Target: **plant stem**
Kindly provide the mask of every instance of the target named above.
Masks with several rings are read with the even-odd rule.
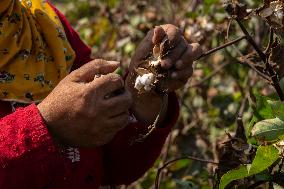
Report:
[[[272,46],[274,41],[273,42],[274,36],[274,31],[272,27],[270,27],[269,34],[269,41],[267,46],[264,52],[267,56],[267,52],[268,54]]]
[[[211,54],[215,52],[225,48],[239,42],[240,41],[246,38],[246,36],[241,36],[243,37],[240,37],[234,40],[229,42],[217,47],[210,50],[204,53],[195,60],[198,60]]]
[[[237,22],[241,29],[245,35],[247,40],[254,48],[259,55],[263,62],[266,62],[266,56],[258,46],[255,41],[252,37],[248,32],[245,27],[239,19],[236,19]]]
[[[267,56],[265,54],[258,46],[252,37],[248,32],[242,23],[239,19],[236,19],[236,20],[244,34],[245,34],[247,41],[253,46],[255,50],[258,54],[264,63],[266,64],[268,73],[271,78],[272,82],[273,82],[272,84],[274,87],[281,101],[284,101],[284,96],[283,92],[280,87],[277,75],[274,71],[272,67],[269,65]]]

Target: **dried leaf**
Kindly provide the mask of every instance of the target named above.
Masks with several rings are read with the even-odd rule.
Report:
[[[225,9],[228,13],[230,15],[238,18],[239,19],[243,19],[247,17],[249,13],[248,13],[247,9],[247,5],[240,3],[229,3],[225,5]]]
[[[260,11],[259,14],[262,18],[266,18],[272,15],[273,14],[273,10],[269,7],[267,8],[266,8]]]
[[[153,54],[154,58],[156,58],[157,59],[160,55],[160,49],[159,45],[155,45],[153,49]]]
[[[147,69],[140,67],[136,69],[136,72],[139,74],[137,75],[142,75],[150,73],[149,72]]]
[[[278,74],[280,78],[281,79],[284,75],[284,46],[280,44],[280,42],[279,41],[275,41],[272,47],[271,52],[269,57],[269,61],[272,65]]]
[[[279,1],[264,1],[264,6],[263,6],[256,11],[258,15],[264,19],[270,26],[277,30],[278,30],[284,27],[283,19],[284,17],[284,4],[282,0],[277,0]]]

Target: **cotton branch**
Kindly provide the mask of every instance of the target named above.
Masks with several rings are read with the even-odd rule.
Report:
[[[277,75],[273,69],[268,62],[268,58],[266,54],[260,49],[252,37],[248,32],[245,27],[239,19],[236,19],[237,22],[241,29],[245,35],[248,42],[253,46],[255,50],[258,54],[264,63],[265,63],[268,73],[272,80],[273,84],[272,84],[274,87],[281,101],[284,101],[284,96],[283,91],[282,91],[278,80]]]
[[[246,38],[246,36],[242,36],[234,40],[229,42],[217,47],[210,50],[204,53],[195,60],[198,60],[211,54],[227,47],[239,42],[240,41]]]

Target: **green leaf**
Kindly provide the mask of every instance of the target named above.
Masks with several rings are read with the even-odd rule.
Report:
[[[257,174],[263,171],[273,164],[279,157],[278,153],[278,149],[271,145],[269,146],[259,146],[257,150],[255,158],[252,164],[245,165],[241,165],[239,168],[231,170],[222,176],[221,180],[220,181],[219,189],[223,189],[230,183],[235,180],[241,179],[247,177]]]
[[[274,118],[273,112],[269,103],[268,104],[268,100],[272,100],[268,97],[257,94],[255,94],[256,100],[256,108],[254,112],[254,116],[255,115],[260,119],[265,119]]]
[[[231,170],[222,176],[221,180],[220,181],[219,189],[223,189],[230,183],[235,180],[241,179],[248,176],[247,165],[241,165],[239,168]]]
[[[275,117],[280,117],[284,116],[284,103],[280,101],[276,101],[268,100],[267,101],[271,108],[272,112]]]
[[[256,155],[253,161],[249,170],[248,169],[248,174],[253,175],[251,174],[256,174],[261,172],[273,164],[279,157],[279,152],[277,148],[271,145],[267,146],[259,146],[257,150]]]
[[[275,141],[283,138],[284,132],[284,122],[283,118],[275,117],[277,118],[263,120],[259,122],[254,125],[251,131],[252,136],[261,141]]]

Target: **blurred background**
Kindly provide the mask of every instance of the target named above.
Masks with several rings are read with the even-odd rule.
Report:
[[[219,0],[103,0],[52,0],[56,7],[63,12],[84,41],[90,46],[94,57],[120,61],[122,65],[121,71],[124,72],[138,44],[150,29],[157,25],[171,23],[180,27],[189,42],[199,42],[205,51],[221,45],[242,35],[236,23],[232,22],[229,30],[227,30],[229,22],[228,16],[223,7],[223,1]],[[203,159],[217,161],[218,151],[218,146],[226,136],[225,132],[235,131],[236,125],[236,117],[242,103],[242,99],[247,95],[248,87],[259,90],[263,94],[270,94],[272,90],[263,80],[256,76],[254,72],[243,65],[240,57],[253,49],[244,41],[234,45],[201,60],[196,62],[194,75],[183,90],[177,91],[180,97],[181,109],[179,120],[168,139],[161,156],[157,161],[154,167],[142,178],[131,186],[124,186],[128,189],[152,189],[157,172],[157,168],[169,160],[185,155],[189,155]],[[214,173],[215,167],[209,164],[191,160],[181,160],[168,167],[162,176],[160,188],[165,189],[179,188],[184,189],[209,189],[213,187]],[[247,23],[246,27],[255,37],[257,43],[261,45],[267,43],[267,33],[269,28],[255,16]],[[250,10],[258,6],[263,2],[259,0],[244,0]],[[251,116],[251,110],[246,107],[243,119],[247,126]]]

